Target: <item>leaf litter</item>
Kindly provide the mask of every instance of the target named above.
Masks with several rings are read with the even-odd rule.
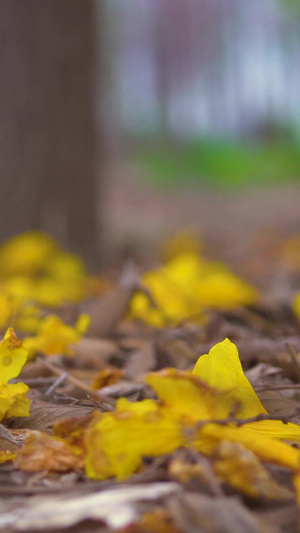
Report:
[[[89,278],[81,259],[65,252],[48,236],[33,231],[10,240],[0,250],[0,319],[3,335],[0,345],[0,492],[3,497],[0,507],[0,531],[70,530],[83,531],[94,526],[99,531],[133,532],[256,531],[297,531],[300,502],[300,358],[299,293],[295,282],[279,294],[264,285],[257,273],[246,281],[223,263],[207,259],[196,241],[190,236],[174,239],[165,246],[163,265],[148,270],[139,277],[136,269],[125,267],[118,284],[100,277]],[[264,273],[281,265],[286,279],[294,280],[300,261],[300,240],[296,237],[276,249]]]

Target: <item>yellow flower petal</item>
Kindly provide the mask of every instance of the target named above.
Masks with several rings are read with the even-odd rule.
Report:
[[[229,339],[225,339],[223,342],[219,343],[212,348],[209,353],[204,355],[199,358],[193,371],[193,375],[198,377],[209,385],[227,393],[233,401],[231,404],[235,403],[238,408],[235,414],[237,417],[244,418],[255,416],[260,413],[266,413],[266,411],[245,375],[242,368],[237,348]],[[229,416],[229,412],[224,416]]]
[[[4,243],[0,250],[0,272],[4,275],[19,275],[32,276],[44,270],[51,256],[55,253],[57,246],[55,242],[47,235],[37,231],[31,231],[15,236]]]
[[[86,472],[89,477],[97,479],[105,479],[115,475],[118,480],[126,479],[140,467],[143,456],[157,456],[165,453],[169,453],[185,443],[185,437],[180,424],[176,420],[166,417],[154,400],[146,400],[132,404],[123,398],[118,404],[114,412],[101,414],[95,413],[95,418],[87,434],[86,442],[88,453],[86,463]]]
[[[214,450],[213,457],[213,470],[216,475],[243,493],[252,497],[261,497],[269,499],[284,499],[291,498],[292,492],[276,483],[269,472],[262,464],[254,453],[239,443],[234,443],[227,441],[222,441],[218,447]]]
[[[141,402],[131,403],[124,399],[119,400],[115,411],[96,415],[88,430],[86,443],[88,452],[86,467],[87,476],[99,479],[115,476],[119,479],[125,479],[141,466],[143,456],[155,456],[173,451],[180,446],[190,446],[205,454],[211,455],[219,444],[225,441],[240,443],[262,460],[288,468],[297,473],[300,467],[300,451],[276,439],[287,439],[300,440],[300,427],[292,423],[286,424],[280,421],[267,420],[248,422],[239,427],[227,419],[235,406],[238,418],[251,418],[266,412],[244,374],[239,359],[236,347],[227,339],[215,346],[208,355],[201,356],[193,373],[168,369],[147,375],[146,381],[157,393],[160,401],[146,400]],[[214,422],[217,418],[223,424]]]
[[[65,355],[72,355],[72,345],[76,344],[81,338],[81,332],[74,328],[63,323],[63,322],[57,315],[49,315],[42,320],[41,319],[38,329],[36,337],[28,337],[23,340],[27,348],[33,353],[40,352],[46,355],[62,354]],[[87,326],[87,320],[84,316],[84,326]],[[79,319],[79,325],[83,327],[83,323]]]
[[[209,273],[196,283],[195,292],[199,299],[199,301],[203,307],[225,309],[233,309],[240,305],[253,305],[258,299],[258,293],[255,289],[232,273],[226,270],[221,272],[215,272]]]
[[[28,355],[28,351],[22,343],[15,334],[13,329],[9,328],[4,338],[0,343],[0,382],[5,385],[10,379],[15,378],[19,374],[27,359]]]
[[[145,380],[154,390],[159,398],[170,412],[174,413],[188,424],[194,424],[202,420],[216,419],[227,417],[233,407],[235,400],[230,395],[226,395],[191,373],[176,370],[170,368],[155,373],[151,373],[146,376]]]
[[[27,385],[23,383],[17,383],[15,384],[9,384],[0,389],[0,405],[3,400],[5,400],[5,406],[8,399],[9,405],[6,411],[5,415],[7,418],[16,416],[17,417],[22,417],[29,416],[30,400],[25,396],[29,390]]]
[[[205,454],[210,455],[218,444],[225,440],[232,442],[238,442],[256,454],[261,460],[297,471],[300,465],[300,450],[267,435],[261,434],[254,435],[252,429],[247,426],[237,427],[232,425],[224,426],[217,424],[209,423],[202,426],[198,431],[196,436],[194,437],[193,444],[195,448]]]
[[[179,255],[172,259],[161,268],[153,271],[146,272],[142,278],[142,283],[150,293],[157,307],[154,307],[145,294],[136,294],[133,298],[131,304],[131,314],[133,318],[141,319],[153,326],[159,327],[170,324],[175,324],[183,320],[189,320],[203,323],[205,319],[204,309],[212,307],[226,309],[230,309],[240,305],[249,305],[255,303],[258,298],[258,292],[252,287],[229,271],[224,264],[211,262],[200,257],[195,253],[187,252]]]
[[[0,421],[5,417],[20,416],[29,416],[29,411],[30,401],[25,397],[29,389],[24,383],[8,384],[9,380],[18,376],[27,359],[28,352],[21,342],[15,334],[12,328],[9,328],[4,338],[0,343],[0,373],[1,377],[0,382]]]

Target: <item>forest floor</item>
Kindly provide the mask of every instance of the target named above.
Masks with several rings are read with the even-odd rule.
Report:
[[[292,533],[299,530],[300,480],[300,308],[294,304],[300,289],[299,187],[290,187],[241,191],[188,188],[162,190],[139,180],[138,169],[127,164],[113,171],[107,191],[106,204],[108,230],[106,236],[111,279],[94,279],[89,297],[78,303],[56,306],[53,329],[38,327],[33,338],[39,341],[38,355],[24,366],[15,382],[29,385],[30,416],[6,417],[0,425],[0,530],[8,533],[40,531],[74,533],[87,531],[105,533],[195,533],[199,531],[221,533]],[[172,246],[160,244],[181,230],[189,230],[196,236],[190,241],[184,237]],[[90,316],[91,324],[84,334],[75,322],[82,311]],[[26,347],[30,345],[20,323],[14,328]],[[0,365],[4,374],[7,360],[0,343]],[[139,277],[143,268],[152,269],[150,277]],[[144,297],[143,307],[134,299],[136,295]],[[41,306],[46,321],[50,307]],[[192,377],[190,372],[197,362],[198,370]],[[21,346],[16,342],[9,346],[16,351]],[[66,331],[59,320],[73,329]]]
[[[253,245],[264,237],[272,245],[300,231],[300,216],[299,209],[300,185],[280,185],[271,187],[264,183],[259,187],[248,187],[240,189],[209,188],[199,184],[183,181],[180,186],[161,187],[145,177],[141,168],[130,163],[122,163],[111,168],[107,187],[106,208],[108,240],[116,243],[117,249],[133,250],[135,254],[139,253],[149,262],[157,250],[158,244],[178,231],[186,230],[203,237],[209,250],[222,257],[227,259],[250,252]]]

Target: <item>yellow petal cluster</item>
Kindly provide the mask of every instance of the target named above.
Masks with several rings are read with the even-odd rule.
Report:
[[[38,305],[50,307],[58,307],[67,302],[80,302],[87,294],[88,280],[84,264],[79,257],[61,250],[55,241],[42,232],[32,231],[10,238],[0,249],[0,328],[4,328],[9,324],[13,324],[14,326],[30,333],[35,332],[39,321],[38,312],[28,312],[28,305],[32,309]]]
[[[31,356],[38,352],[47,355],[54,355],[59,354],[68,356],[73,354],[72,346],[77,343],[88,328],[90,320],[88,316],[84,314],[79,317],[75,328],[66,324],[56,315],[49,315],[40,321],[38,327],[37,334],[32,337],[26,337],[24,340],[24,344],[29,351]]]
[[[203,321],[204,315],[203,311],[207,308],[232,309],[240,305],[250,305],[256,302],[258,298],[258,294],[256,290],[231,272],[224,264],[211,262],[201,258],[198,254],[191,252],[185,252],[170,260],[162,267],[156,270],[146,272],[142,278],[142,283],[151,295],[151,299],[144,293],[138,293],[134,295],[131,305],[131,316],[136,319],[140,319],[155,327],[161,327],[169,324],[173,325],[183,320],[192,320]]]
[[[18,376],[27,359],[28,351],[15,334],[12,328],[9,328],[4,338],[0,343],[0,421],[5,417],[20,416],[29,416],[29,410],[30,402],[26,395],[29,389],[24,383],[8,384],[10,380]]]
[[[284,439],[300,441],[300,427],[292,423],[285,424],[279,420],[246,421],[250,418],[266,412],[243,371],[236,346],[226,338],[222,343],[216,344],[208,354],[201,356],[192,372],[184,372],[173,369],[167,369],[147,375],[146,381],[157,394],[159,401],[146,400],[132,404],[123,398],[119,400],[115,411],[101,414],[97,413],[87,432],[86,441],[87,450],[86,471],[90,477],[100,479],[116,476],[120,480],[126,478],[141,467],[143,457],[158,455],[171,452],[180,446],[191,447],[207,455],[212,455],[223,442],[236,443],[255,455],[258,459],[288,468],[295,472],[295,480],[300,472],[300,451],[279,439]],[[248,465],[241,479],[236,479],[228,462],[220,466],[226,474],[226,480],[233,484],[243,483],[242,478],[250,475]],[[233,411],[238,419],[246,420],[243,426],[237,426],[231,419]]]

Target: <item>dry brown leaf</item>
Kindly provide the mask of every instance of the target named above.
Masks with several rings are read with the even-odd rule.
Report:
[[[131,299],[135,291],[135,288],[120,286],[110,293],[92,303],[89,313],[91,318],[91,322],[88,334],[92,336],[103,337],[109,337],[117,324],[124,316],[127,311]]]
[[[173,338],[168,338],[160,341],[158,346],[159,352],[159,358],[162,359],[162,364],[159,366],[166,366],[163,361],[166,360],[168,361],[168,365],[176,368],[180,370],[184,370],[200,356],[195,349],[193,349],[187,341],[183,339]]]
[[[51,530],[59,529],[60,531],[89,519],[106,523],[114,532],[116,528],[125,527],[139,519],[139,504],[147,502],[152,503],[160,502],[181,491],[177,483],[163,483],[139,484],[135,486],[126,486],[85,494],[79,496],[69,495],[38,497],[24,500],[13,512],[7,511],[1,515],[1,525],[14,530],[31,533],[35,531],[39,532],[45,530],[45,525]]]
[[[120,350],[118,348],[117,343],[111,340],[99,338],[88,338],[84,337],[77,344],[73,346],[74,357],[71,362],[75,361],[76,365],[87,366],[90,368],[100,369],[104,367],[109,359],[114,356],[119,355]]]
[[[186,491],[181,494],[172,498],[167,504],[176,525],[186,533],[196,533],[200,532],[219,533],[280,533],[277,529],[270,529],[267,524],[253,515],[238,499],[231,497],[218,497],[212,498],[208,496],[194,493]]]
[[[53,437],[38,431],[33,431],[26,438],[24,446],[17,451],[16,456],[16,466],[20,469],[29,472],[53,472],[62,473],[77,470],[83,467],[84,460],[82,451],[69,445],[66,441],[58,437]]]
[[[140,378],[148,372],[153,371],[157,363],[157,350],[152,340],[148,342],[144,342],[144,344],[130,355],[125,365],[125,369],[126,377],[130,379],[136,379]]]
[[[33,430],[37,430],[45,432],[49,432],[56,421],[64,417],[83,416],[92,412],[95,407],[85,406],[73,404],[65,405],[58,405],[53,403],[35,400],[31,402],[30,416],[26,418],[14,418],[10,420],[10,427],[16,429],[25,428]]]
[[[271,391],[266,391],[256,392],[259,398],[263,404],[268,413],[280,416],[286,416],[296,411],[300,406],[299,402],[292,399],[284,396],[278,391]],[[297,421],[300,418],[298,417],[293,418],[293,422],[297,423]]]
[[[2,424],[0,424],[0,451],[13,451],[19,448],[19,446],[18,442],[9,430]]]

